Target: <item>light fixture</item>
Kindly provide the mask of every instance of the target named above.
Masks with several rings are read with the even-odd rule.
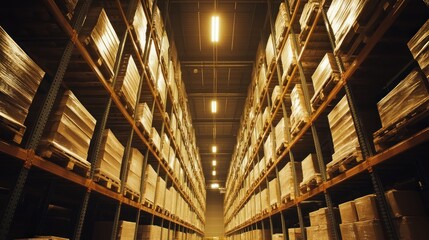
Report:
[[[212,161],[212,166],[216,166],[217,165],[217,161],[215,160]]]
[[[217,147],[218,146],[214,145],[212,147],[212,153],[216,153],[217,151]]]
[[[212,183],[211,186],[212,189],[218,189],[219,188],[219,184],[217,183]]]
[[[211,103],[211,111],[212,113],[216,113],[217,111],[217,101],[216,100],[212,100]]]
[[[218,42],[219,40],[219,16],[212,16],[212,21],[211,30],[211,41],[214,42]]]
[[[216,176],[216,170],[213,170],[212,173],[213,176]]]

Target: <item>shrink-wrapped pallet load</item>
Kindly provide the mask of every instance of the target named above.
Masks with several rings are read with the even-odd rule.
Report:
[[[165,211],[166,211],[171,214],[172,210],[172,194],[170,190],[170,188],[166,188],[165,191],[165,195],[164,199],[165,199],[164,203],[164,207]]]
[[[270,206],[274,206],[278,207],[280,204],[281,198],[280,198],[281,196],[279,184],[278,178],[273,178],[269,183],[269,202]]]
[[[262,113],[262,118],[264,126],[264,127],[267,126],[271,116],[269,115],[271,115],[271,111],[269,106],[267,106],[264,110],[263,115]]]
[[[151,130],[150,139],[151,143],[157,152],[161,153],[161,139],[158,132],[157,131],[153,126]]]
[[[275,22],[275,32],[276,44],[276,48],[279,49],[284,38],[286,26],[288,25],[286,7],[284,3],[285,2],[281,2],[279,8],[279,9]]]
[[[162,136],[161,143],[161,155],[162,159],[166,162],[168,162],[169,158],[170,143],[170,139],[169,138],[167,133],[166,135],[165,131]]]
[[[165,30],[163,32],[161,44],[161,59],[163,63],[165,68],[167,69],[169,62],[169,53],[170,45],[167,33]]]
[[[137,239],[140,240],[146,240],[161,239],[161,227],[160,227],[156,225],[139,225],[138,228],[138,234]]]
[[[102,140],[101,144],[100,149],[101,154],[99,154],[99,158],[97,161],[97,165],[94,166],[98,180],[103,180],[109,182],[111,181],[119,186],[121,182],[120,181],[120,177],[121,165],[124,152],[124,146],[119,141],[110,129],[105,129]]]
[[[273,42],[272,35],[270,34],[267,41],[265,51],[266,56],[266,60],[268,71],[271,69],[271,65],[275,62],[275,54]]]
[[[258,98],[262,96],[262,94],[266,87],[267,83],[267,77],[266,73],[267,69],[267,65],[264,64],[266,63],[262,63],[259,69],[258,76],[257,90],[258,92]]]
[[[329,93],[329,90],[332,89],[340,78],[340,73],[334,55],[331,53],[326,53],[320,62],[318,66],[314,72],[311,78],[313,83],[314,89],[314,94],[311,100],[312,104],[317,104],[324,100]]]
[[[141,55],[144,51],[146,42],[147,22],[148,24],[147,19],[141,2],[139,1],[138,0],[136,10],[132,24],[133,26],[134,31],[136,32],[138,45],[139,45],[140,53]]]
[[[114,226],[113,222],[103,221],[99,221],[94,223],[93,234],[92,239],[95,240],[100,240],[111,239],[112,231]],[[118,222],[117,236],[113,239],[122,240],[132,240],[134,239],[136,224],[135,222],[122,221],[122,220]]]
[[[282,117],[280,121],[278,123],[275,128],[275,132],[276,144],[275,142],[276,149],[276,153],[280,155],[280,151],[286,148],[288,143],[286,134],[287,134],[288,129],[286,129],[285,122],[284,118]]]
[[[291,129],[291,133],[292,135],[296,135],[302,128],[304,124],[308,122],[310,117],[306,107],[305,105],[305,101],[302,89],[301,84],[296,84],[292,91],[290,95],[291,99],[291,113],[290,117]]]
[[[273,107],[277,105],[277,102],[281,100],[280,98],[281,94],[281,90],[280,86],[276,85],[273,90],[271,98],[271,103]]]
[[[315,154],[310,154],[301,162],[302,174],[302,181],[300,184],[300,189],[306,191],[309,187],[316,186],[321,183],[321,176],[319,166],[317,160],[317,158]]]
[[[270,133],[267,138],[264,144],[264,157],[266,162],[266,166],[272,166],[270,165],[274,162],[275,154],[276,153],[273,153],[274,146],[273,143],[273,139],[271,133]]]
[[[358,139],[351,113],[346,96],[344,96],[332,110],[328,115],[329,124],[330,126],[334,150],[334,154],[332,156],[332,161],[327,164],[328,169],[341,162],[342,161],[353,157],[358,160],[362,158],[360,152]]]
[[[317,10],[319,7],[319,2],[315,1],[310,1],[305,4],[299,21],[301,29],[300,39],[304,42],[306,38],[315,19]]]
[[[140,75],[134,60],[132,56],[130,56],[128,60],[125,76],[124,75],[123,79],[118,79],[116,82],[116,91],[118,91],[120,96],[124,98],[125,104],[124,104],[126,108],[129,108],[130,112],[134,112],[134,108],[136,104],[138,90],[140,83]]]
[[[52,154],[59,155],[60,158],[64,157],[68,159],[76,165],[80,166],[85,169],[89,169],[91,164],[87,161],[87,156],[90,143],[95,127],[96,121],[92,115],[87,110],[70,90],[67,90],[64,94],[54,110],[50,120],[48,122],[46,130],[42,137],[42,139],[39,147],[40,155],[43,157],[52,157]]]
[[[162,105],[165,107],[166,105],[167,90],[165,80],[164,75],[161,68],[161,65],[159,65],[158,68],[158,77],[156,82],[157,94],[159,97]]]
[[[264,213],[264,212],[266,213],[270,210],[269,197],[267,188],[265,188],[260,192],[261,204],[261,212]]]
[[[152,20],[154,24],[155,36],[158,42],[158,44],[160,44],[162,40],[162,36],[164,28],[164,23],[163,21],[161,12],[157,5],[154,10],[154,11],[152,14],[153,19]]]
[[[429,21],[428,19],[425,23],[418,31],[410,40],[408,43],[408,46],[414,58],[418,63],[421,69],[428,79],[429,79],[429,44],[427,44],[429,40]]]
[[[165,180],[158,176],[156,185],[155,200],[155,207],[157,207],[164,210],[165,206],[164,204],[165,202],[166,183]]]
[[[293,69],[293,67],[296,61],[295,55],[292,48],[292,40],[294,36],[291,32],[288,36],[287,40],[283,49],[281,53],[281,58],[283,71],[282,76],[282,84],[285,85],[288,79],[287,79],[290,75]]]
[[[150,47],[148,61],[148,66],[150,74],[151,79],[154,85],[156,86],[156,82],[158,78],[158,74],[162,74],[162,72],[158,72],[159,68],[159,60],[158,55],[154,41],[152,41]]]
[[[288,199],[292,200],[296,198],[295,183],[294,178],[293,171],[292,167],[294,166],[297,179],[296,180],[297,184],[299,184],[302,180],[302,172],[301,163],[299,162],[294,162],[293,166],[291,162],[289,162],[280,170],[279,174],[281,193],[281,199]]]
[[[21,143],[25,129],[24,122],[27,117],[29,108],[37,91],[39,85],[45,74],[45,73],[17,44],[5,31],[0,25],[0,112],[1,130],[0,137],[4,134],[3,128],[7,129],[8,132],[12,132],[14,142]]]
[[[136,110],[137,119],[136,120],[139,126],[140,125],[141,125],[146,133],[150,135],[151,131],[153,116],[151,111],[149,107],[146,102],[142,103],[139,103]]]
[[[142,172],[143,162],[144,158],[143,156],[139,150],[135,148],[131,148],[130,159],[130,165],[127,176],[126,181],[126,188],[134,192],[135,194],[140,195],[141,176]]]
[[[143,183],[143,190],[141,199],[142,203],[147,203],[152,205],[153,206],[155,198],[155,194],[157,178],[157,174],[156,172],[150,164],[149,163],[146,167],[145,172]]]

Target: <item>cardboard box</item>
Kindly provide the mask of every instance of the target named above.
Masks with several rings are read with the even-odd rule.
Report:
[[[358,237],[359,240],[383,240],[385,239],[383,233],[381,222],[378,220],[368,220],[366,221],[360,221],[355,223],[357,229]]]
[[[407,217],[409,216],[405,217],[397,218],[395,223],[401,240],[424,240],[428,239],[429,219],[428,217]]]
[[[417,191],[412,191],[396,190],[394,189],[389,191],[385,195],[387,201],[390,207],[391,212],[395,217],[410,216],[425,216],[425,209],[421,197]]]
[[[379,217],[379,216],[377,208],[376,198],[375,194],[370,194],[365,196],[358,198],[354,200],[357,214],[358,216],[359,221],[375,220],[380,218]]]
[[[339,205],[339,209],[342,223],[350,223],[358,221],[358,217],[354,201],[350,201],[340,204]]]
[[[309,213],[310,221],[310,225],[312,226],[323,225],[327,225],[331,222],[329,218],[328,209],[326,206],[325,208],[321,208],[315,211]],[[338,219],[339,213],[339,212],[338,208],[333,208],[334,214],[335,215],[334,217]]]
[[[289,228],[288,230],[289,240],[304,240],[303,235],[301,229],[302,228]]]
[[[350,223],[343,223],[339,225],[342,239],[349,240],[359,240],[357,234],[358,234],[356,225],[352,222],[348,222]]]

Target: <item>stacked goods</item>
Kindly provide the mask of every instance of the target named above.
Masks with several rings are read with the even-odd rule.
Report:
[[[284,235],[281,233],[276,233],[272,235],[271,240],[284,240]]]
[[[296,60],[295,61],[295,56],[292,47],[292,40],[294,36],[293,34],[289,34],[285,45],[281,53],[282,69],[283,67],[282,82],[284,86],[287,82],[287,78],[291,73]]]
[[[429,46],[427,43],[429,40],[429,20],[426,21],[426,22],[413,37],[408,43],[408,46],[414,58],[418,63],[423,72],[426,76],[426,78],[429,78]]]
[[[271,163],[274,162],[275,154],[273,154],[274,144],[273,146],[273,141],[271,133],[270,133],[267,138],[264,144],[264,155],[267,167],[271,166]]]
[[[177,125],[177,120],[175,115],[173,111],[171,114],[169,125],[170,123],[170,127],[172,134],[173,138],[175,136],[175,132],[178,126]]]
[[[301,191],[308,191],[308,188],[311,188],[316,186],[320,184],[321,182],[321,176],[319,166],[317,162],[317,158],[315,154],[310,154],[301,162],[302,174],[303,178],[301,184],[300,182],[300,187]]]
[[[293,167],[295,168],[296,178],[297,176],[296,182],[299,183],[302,181],[302,172],[301,163],[299,162],[294,162],[293,166],[291,162],[289,162],[280,170],[279,174],[281,193],[281,199],[291,200],[295,199],[296,193],[295,188],[295,184],[293,172],[292,166]]]
[[[275,128],[276,147],[276,151],[278,155],[283,149],[287,147],[287,143],[288,143],[286,135],[287,131],[284,121],[285,121],[283,117],[282,117],[280,121],[278,123]]]
[[[132,56],[130,55],[128,62],[127,67],[123,81],[118,80],[116,83],[116,90],[119,91],[119,95],[123,97],[125,101],[125,106],[130,109],[132,113],[136,104],[138,88],[139,88],[140,78],[138,70]]]
[[[142,103],[139,103],[136,110],[137,120],[136,118],[137,123],[143,127],[144,131],[148,134],[151,132],[151,128],[152,124],[153,116],[151,111],[146,102]]]
[[[316,14],[317,9],[319,6],[319,2],[312,1],[308,1],[304,6],[304,8],[301,16],[299,21],[301,28],[301,32],[300,39],[304,41],[314,21]]]
[[[425,208],[421,197],[419,193],[415,191],[397,190],[393,189],[385,193],[386,199],[390,208],[391,215],[395,218],[396,227],[401,240],[402,239],[422,240],[427,238],[427,230],[429,227],[429,218],[425,211]]]
[[[312,80],[315,92],[311,100],[314,105],[318,101],[322,101],[329,93],[330,88],[333,88],[335,83],[339,80],[340,76],[339,70],[334,56],[332,53],[326,53],[316,69],[312,76]]]
[[[279,7],[279,11],[276,18],[275,23],[275,31],[276,47],[277,49],[280,47],[284,37],[284,33],[287,25],[288,23],[286,13],[286,7],[284,3],[285,2],[281,2]]]
[[[114,65],[116,60],[116,56],[119,49],[119,44],[120,42],[118,37],[110,22],[104,9],[101,9],[98,19],[95,25],[92,29],[89,35],[89,39],[85,42],[91,41],[95,44],[90,44],[101,58],[102,63],[107,67],[108,72],[108,76],[105,76],[110,79],[114,72]],[[90,25],[92,24],[88,21],[85,21]],[[101,65],[101,63],[97,61],[98,64]],[[82,34],[83,37],[87,34]]]
[[[170,211],[171,215],[176,216],[177,212],[177,196],[178,194],[175,188],[173,187],[175,186],[171,186],[169,190],[170,190],[171,200],[171,209]]]
[[[166,188],[165,191],[165,198],[164,209],[169,213],[171,213],[172,209],[172,195],[170,189],[171,188]]]
[[[167,80],[168,79],[167,83],[171,91],[173,99],[173,103],[176,104],[178,103],[178,98],[179,100],[178,94],[178,90],[176,82],[174,77],[174,65],[172,61],[170,61],[168,70],[169,72],[168,76]]]
[[[267,126],[270,119],[270,107],[267,106],[264,110],[262,117],[263,123],[265,128],[266,125]]]
[[[372,12],[371,10],[378,1],[354,0],[333,0],[327,12],[327,18],[331,25],[335,38],[336,50],[348,47],[352,42],[355,32],[356,25],[358,25],[362,18],[370,17]]]
[[[289,228],[288,230],[289,240],[304,240],[303,235],[301,229],[302,228]]]
[[[167,134],[164,132],[162,136],[161,149],[161,158],[166,162],[168,162],[169,158],[170,143],[170,139],[169,139]]]
[[[106,178],[114,182],[117,182],[118,186],[120,183],[120,176],[121,164],[124,152],[124,147],[115,136],[110,129],[106,129],[103,134],[103,137],[100,149],[101,154],[100,155],[96,166],[94,166],[97,173],[101,179]]]
[[[151,204],[153,205],[155,198],[155,190],[156,186],[157,174],[151,165],[148,164],[146,167],[145,172],[143,184],[143,190],[141,199],[142,203],[146,203]]]
[[[45,73],[14,41],[4,30],[1,26],[0,28],[0,112],[0,117],[1,125],[9,125],[8,129],[16,133],[14,141],[18,143],[21,142],[25,127],[23,125],[28,114],[28,110],[32,102],[41,81]]]
[[[161,209],[164,209],[165,206],[164,206],[166,187],[166,182],[162,178],[158,176],[156,185],[155,200],[155,207],[157,207]]]
[[[143,156],[139,150],[135,148],[131,148],[130,160],[130,165],[126,181],[126,187],[132,191],[140,195],[141,176],[144,157]]]
[[[151,133],[150,135],[150,139],[151,143],[155,149],[156,151],[161,152],[161,139],[156,129],[152,127]]]
[[[271,103],[273,107],[276,106],[277,103],[280,99],[281,91],[280,86],[276,85],[273,90],[271,98],[272,103],[271,101]]]
[[[94,226],[92,239],[96,240],[100,240],[111,239],[112,232],[114,225],[113,227],[113,222],[103,221],[98,221],[100,222],[95,222]],[[117,232],[117,236],[113,239],[124,240],[132,240],[134,239],[136,224],[135,222],[121,221],[119,221]]]
[[[362,158],[360,154],[359,145],[357,135],[352,117],[346,96],[344,96],[332,110],[328,115],[328,118],[331,131],[334,149],[334,153],[332,156],[332,161],[326,165],[328,169],[333,167],[342,161],[350,158],[354,156],[358,160]]]
[[[154,26],[155,28],[155,33],[156,33],[155,37],[157,38],[158,42],[159,43],[160,43],[162,39],[163,29],[164,29],[162,15],[161,17],[161,12],[157,5],[155,8],[153,14],[152,14]]]
[[[147,20],[144,11],[143,7],[140,1],[138,1],[136,10],[132,24],[137,36],[137,41],[140,49],[140,53],[141,55],[144,51],[146,42]]]
[[[164,30],[162,37],[161,48],[161,59],[165,65],[166,67],[169,62],[169,54],[168,56],[170,46],[168,36],[166,31]]]
[[[267,84],[266,67],[265,63],[262,63],[262,64],[259,69],[258,82],[256,87],[258,93],[257,97],[260,98],[262,95],[263,91],[264,91]]]
[[[176,154],[173,148],[170,145],[169,149],[168,166],[171,171],[173,171],[175,166],[176,162],[178,162],[178,159],[176,158]]]
[[[275,61],[275,55],[273,41],[271,33],[269,37],[270,38],[268,38],[265,51],[266,55],[266,61],[268,69],[270,69],[271,63],[272,65]]]
[[[291,105],[291,116],[290,114],[291,131],[292,135],[295,135],[300,131],[304,124],[308,122],[310,117],[306,107],[305,106],[305,102],[304,97],[301,86],[300,84],[296,84],[292,91],[290,96],[292,104]]]
[[[334,239],[334,236],[332,236],[333,230],[334,232],[334,227],[332,223],[329,219],[329,215],[328,210],[327,208],[322,208],[318,210],[313,212],[310,212],[309,216],[310,218],[310,224],[311,226],[306,228],[307,234],[307,239],[310,240],[329,240]],[[335,218],[339,213],[337,208],[333,208],[334,212],[333,213]]]
[[[275,178],[269,182],[269,194],[270,194],[269,198],[270,202],[270,206],[279,206],[280,200],[280,191],[278,178]]]
[[[41,157],[51,157],[53,152],[58,153],[63,157],[70,157],[78,161],[75,164],[89,169],[91,164],[87,161],[87,156],[90,143],[95,127],[96,121],[83,105],[79,101],[73,93],[69,90],[64,93],[64,94],[52,115],[45,132],[42,138],[41,143],[39,148],[41,152]]]
[[[376,201],[376,196],[373,194],[371,194],[354,200],[356,210],[358,218],[358,221],[355,223],[357,235],[357,239],[371,240],[376,239],[376,240],[380,239],[384,239],[383,234],[382,226],[379,217]]]
[[[158,95],[161,101],[161,103],[165,108],[166,102],[167,90],[165,81],[164,74],[163,74],[161,69],[161,65],[159,65],[158,68],[158,76],[156,84],[157,92]]]
[[[256,122],[255,126],[256,124],[257,134],[256,132],[258,139],[259,139],[263,133],[264,126],[263,117],[261,113],[259,113],[256,119]]]
[[[349,201],[338,205],[340,206],[339,207],[339,208],[341,219],[340,229],[341,233],[343,239],[357,240],[358,238],[358,234],[357,229],[355,224],[358,220],[357,212],[356,209],[354,201]]]
[[[151,79],[154,85],[156,85],[156,82],[158,78],[158,74],[163,74],[160,72],[158,72],[159,66],[159,60],[155,45],[154,41],[152,41],[150,47],[148,61],[148,65]]]
[[[139,225],[138,228],[137,240],[144,240],[161,239],[161,229],[163,229],[159,226],[155,225]]]
[[[265,156],[261,158],[258,164],[258,168],[259,170],[260,176],[265,173],[266,167],[266,163]]]
[[[265,188],[261,191],[260,195],[261,199],[261,210],[264,214],[264,212],[268,212],[270,210],[269,197],[267,188]]]

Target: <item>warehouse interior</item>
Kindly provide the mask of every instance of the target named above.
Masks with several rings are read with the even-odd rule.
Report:
[[[0,239],[82,239],[255,240],[310,240],[399,239],[425,240],[429,223],[429,19],[429,2],[424,0],[200,0],[27,0],[9,2],[0,8],[0,171]]]

